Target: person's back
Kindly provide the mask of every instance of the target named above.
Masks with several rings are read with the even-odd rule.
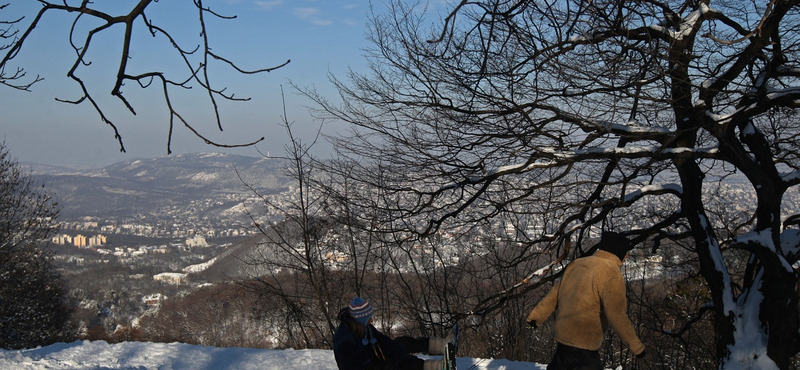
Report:
[[[366,345],[361,343],[363,335],[356,334],[351,328],[349,323],[351,319],[346,309],[342,309],[337,317],[341,322],[335,333],[333,339],[333,350],[336,363],[340,370],[354,370],[363,369],[370,360],[370,356],[366,353]]]
[[[633,327],[626,314],[626,302],[624,281],[620,269],[621,261],[611,253],[601,250],[590,256],[575,260],[565,272],[560,285],[556,312],[555,333],[557,342],[578,348],[596,350],[600,348],[610,322],[614,330],[627,343],[633,344],[631,350],[638,354],[640,343],[632,329]]]
[[[602,365],[598,351],[601,346],[608,326],[626,343],[634,354],[638,356],[643,354],[644,346],[638,337],[627,315],[627,302],[625,284],[620,269],[630,247],[629,240],[616,233],[605,233],[598,244],[599,249],[591,256],[576,259],[566,269],[561,279],[530,313],[526,321],[533,327],[540,325],[551,313],[555,312],[555,338],[558,345],[553,359],[547,369],[601,369]]]

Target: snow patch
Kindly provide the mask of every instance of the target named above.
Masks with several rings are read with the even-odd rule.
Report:
[[[221,158],[228,157],[229,155],[225,153],[207,152],[202,152],[197,154],[198,159],[199,158]]]
[[[795,171],[787,173],[781,175],[783,181],[786,182],[793,182],[800,181],[800,171]]]
[[[683,188],[678,184],[672,183],[670,184],[655,184],[644,186],[637,190],[625,195],[624,200],[626,203],[639,198],[646,194],[657,194],[669,192],[679,194],[683,194]]]
[[[198,273],[206,270],[212,265],[213,265],[217,258],[218,257],[215,257],[210,260],[206,262],[185,267],[183,270],[186,273]]]
[[[734,314],[737,310],[733,293],[731,278],[721,252],[721,249],[716,239],[707,236],[705,242],[708,243],[709,253],[713,261],[716,271],[722,275],[723,291],[722,303],[724,312]],[[711,228],[708,220],[704,214],[697,214],[698,217],[701,223],[701,227],[705,230],[710,230]]]
[[[211,173],[201,172],[192,176],[191,179],[192,182],[211,182],[216,180],[219,178],[219,174],[215,173]]]
[[[740,236],[736,238],[736,242],[747,243],[753,243],[764,247],[768,249],[779,258],[784,269],[789,272],[793,271],[793,268],[783,255],[778,252],[776,247],[773,242],[772,237],[773,229],[769,228],[759,231],[752,231]]]
[[[651,26],[649,27],[655,30],[667,34],[672,38],[676,40],[681,40],[690,35],[697,23],[701,20],[704,13],[711,11],[711,9],[706,5],[701,3],[698,9],[692,12],[682,20],[677,30],[670,29],[660,24]]]
[[[767,336],[758,316],[760,306],[764,298],[759,283],[740,297],[742,304],[738,304],[734,321],[735,328],[734,335],[735,344],[727,346],[730,353],[729,362],[720,367],[729,370],[778,370],[777,366],[767,355]],[[757,281],[761,282],[763,277],[763,270],[756,277]]]
[[[661,126],[646,126],[638,124],[637,122],[632,121],[624,124],[612,123],[607,123],[603,125],[610,130],[616,132],[639,133],[668,134],[672,132],[669,128]]]
[[[222,215],[225,216],[233,216],[247,213],[247,208],[244,202],[240,202],[232,207],[223,211],[222,210]]]
[[[226,370],[276,370],[297,369],[320,370],[338,370],[332,351],[317,349],[295,350],[290,349],[284,350],[241,348],[223,348],[173,343],[128,342],[112,344],[101,341],[77,341],[72,343],[60,343],[41,348],[25,350],[0,350],[0,369],[31,370],[162,370],[192,370],[203,369]],[[480,370],[545,370],[547,366],[539,364],[492,359],[477,359],[460,357],[456,360],[458,368]]]

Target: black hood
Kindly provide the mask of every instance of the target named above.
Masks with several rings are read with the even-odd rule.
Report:
[[[345,323],[349,323],[352,319],[351,315],[350,315],[347,307],[345,307],[341,309],[337,315],[337,319]]]

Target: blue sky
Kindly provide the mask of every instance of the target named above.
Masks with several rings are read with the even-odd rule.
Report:
[[[213,50],[249,70],[274,66],[291,59],[291,64],[273,72],[255,75],[240,75],[221,65],[214,65],[210,72],[218,87],[226,87],[238,97],[251,97],[251,102],[221,103],[224,131],[217,130],[207,97],[198,90],[171,92],[173,101],[180,113],[187,117],[204,136],[228,144],[249,142],[263,136],[267,139],[256,147],[262,152],[281,153],[287,140],[285,133],[278,125],[282,115],[281,86],[285,94],[287,114],[299,134],[309,141],[320,124],[310,117],[307,107],[311,103],[290,88],[288,80],[300,86],[313,86],[335,100],[337,95],[328,79],[329,73],[344,79],[349,67],[356,71],[365,71],[364,49],[370,46],[366,40],[368,16],[372,7],[377,14],[387,11],[383,1],[329,0],[204,0],[204,5],[221,14],[238,16],[233,20],[213,20],[207,22]],[[75,166],[99,167],[123,160],[167,155],[168,116],[162,92],[156,85],[143,89],[130,82],[122,91],[138,113],[134,116],[110,93],[119,59],[120,28],[94,38],[88,58],[92,64],[81,68],[79,73],[123,137],[127,153],[121,153],[110,126],[103,123],[90,104],[64,104],[54,99],[78,99],[81,95],[78,85],[66,77],[75,55],[69,44],[68,34],[73,17],[53,12],[25,45],[11,67],[23,66],[30,76],[39,75],[46,80],[34,85],[31,92],[20,92],[0,85],[0,97],[5,107],[0,124],[0,131],[11,154],[20,161]],[[174,32],[185,48],[192,48],[200,42],[196,13],[190,0],[161,0],[150,5],[147,14],[154,22]],[[139,22],[130,62],[134,73],[156,70],[169,73],[181,64],[164,37],[151,38]],[[181,126],[176,126],[172,144],[173,154],[218,150],[205,144]],[[21,14],[31,20],[40,6],[35,0],[15,0],[0,14],[5,20]],[[134,0],[95,0],[93,6],[99,9],[110,6],[127,10]],[[255,148],[227,150],[237,154],[259,156]],[[87,29],[95,25],[86,20],[79,28]],[[175,79],[188,75],[181,69]]]

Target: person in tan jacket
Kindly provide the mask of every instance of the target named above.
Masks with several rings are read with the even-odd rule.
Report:
[[[620,268],[632,246],[627,238],[615,232],[604,232],[598,245],[598,249],[593,255],[577,259],[568,265],[561,279],[533,309],[525,320],[535,329],[555,311],[555,337],[557,344],[556,352],[546,370],[587,369],[603,369],[603,364],[598,353],[609,325],[638,358],[644,355],[645,347],[637,335],[627,314],[627,303],[625,283]]]

